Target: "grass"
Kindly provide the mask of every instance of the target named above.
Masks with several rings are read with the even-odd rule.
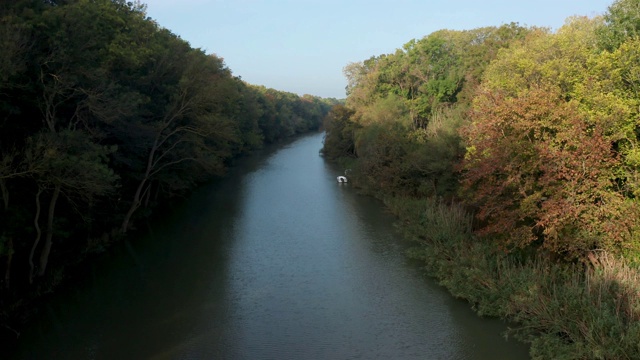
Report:
[[[550,257],[533,253],[507,254],[499,250],[490,241],[477,238],[472,233],[473,216],[456,203],[444,203],[438,200],[391,197],[385,200],[386,205],[399,219],[399,228],[417,244],[408,254],[423,262],[428,273],[433,276],[455,296],[468,300],[480,315],[499,317],[518,325],[507,333],[530,344],[530,353],[533,359],[640,359],[640,271],[622,258],[605,252],[595,254],[591,265],[558,262]]]

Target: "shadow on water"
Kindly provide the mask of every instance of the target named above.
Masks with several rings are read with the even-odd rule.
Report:
[[[175,322],[194,323],[200,316],[195,312],[189,313],[188,309],[197,309],[199,304],[187,305],[195,299],[208,297],[208,292],[215,291],[220,302],[224,301],[221,291],[225,287],[216,287],[212,290],[210,285],[187,271],[183,264],[204,263],[215,271],[206,272],[212,283],[223,281],[228,243],[231,239],[226,233],[228,224],[237,214],[241,193],[236,191],[237,179],[260,168],[267,158],[284,146],[280,144],[266,147],[253,155],[237,159],[234,166],[225,177],[199,189],[187,200],[176,202],[173,208],[139,230],[132,232],[127,239],[84,268],[85,274],[76,274],[77,287],[59,291],[32,322],[31,327],[23,331],[18,348],[11,356],[15,359],[78,359],[107,358],[119,355],[123,358],[145,358],[151,356],[151,352],[130,353],[132,346],[123,346],[118,343],[144,343],[151,333],[179,334],[173,327]],[[162,340],[166,346],[184,341],[179,335]],[[224,311],[224,306],[204,304],[209,311]],[[289,147],[293,140],[284,145]]]
[[[188,200],[176,204],[172,211],[89,267],[84,283],[76,289],[60,292],[49,304],[46,312],[22,338],[17,359],[356,359],[466,359],[527,359],[527,346],[502,340],[501,333],[507,327],[498,321],[477,318],[466,303],[454,299],[403,255],[408,245],[393,228],[394,220],[376,200],[359,195],[347,184],[337,185],[336,176],[343,173],[318,156],[322,133],[304,137],[278,148],[267,148],[260,154],[239,160],[228,176],[196,191]]]

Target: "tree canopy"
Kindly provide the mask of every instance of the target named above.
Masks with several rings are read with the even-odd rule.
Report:
[[[146,16],[144,4],[122,0],[76,0],[54,1],[21,0],[4,4],[0,12],[0,194],[0,270],[3,275],[2,295],[24,292],[30,286],[38,286],[50,267],[59,269],[88,253],[101,251],[106,245],[131,228],[152,209],[210,179],[223,174],[233,158],[289,136],[320,128],[324,117],[337,100],[298,95],[248,84],[233,75],[222,58],[191,47],[188,43]]]
[[[461,31],[439,30],[420,39],[411,40],[393,53],[376,56],[346,66],[344,71],[348,81],[346,108],[330,118],[324,152],[331,157],[348,157],[361,186],[375,193],[455,199],[476,213],[476,234],[492,240],[498,247],[508,251],[533,248],[556,254],[567,259],[585,259],[592,251],[604,250],[628,254],[638,254],[638,187],[640,159],[640,133],[638,87],[640,83],[639,57],[640,2],[636,0],[617,0],[602,17],[570,17],[558,31],[515,24]]]

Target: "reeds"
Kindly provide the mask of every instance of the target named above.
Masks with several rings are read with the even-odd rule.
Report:
[[[598,252],[593,254],[591,263],[566,263],[537,252],[504,253],[488,240],[475,237],[472,232],[472,216],[461,205],[430,199],[393,198],[384,201],[400,220],[399,228],[417,244],[408,255],[424,262],[426,270],[455,296],[468,300],[480,315],[499,317],[515,324],[508,334],[531,344],[531,354],[534,359],[640,359],[640,270],[629,265],[623,258],[607,252]]]

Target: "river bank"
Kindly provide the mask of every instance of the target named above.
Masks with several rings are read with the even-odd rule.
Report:
[[[398,219],[398,228],[417,244],[407,252],[410,257],[422,262],[427,273],[432,276],[454,296],[467,301],[480,316],[497,317],[516,324],[505,334],[530,344],[530,356],[535,359],[640,359],[640,273],[625,260],[603,252],[593,259],[593,266],[577,263],[565,263],[549,257],[524,251],[507,254],[489,241],[477,238],[473,233],[473,215],[454,202],[445,203],[439,200],[379,196]]]

